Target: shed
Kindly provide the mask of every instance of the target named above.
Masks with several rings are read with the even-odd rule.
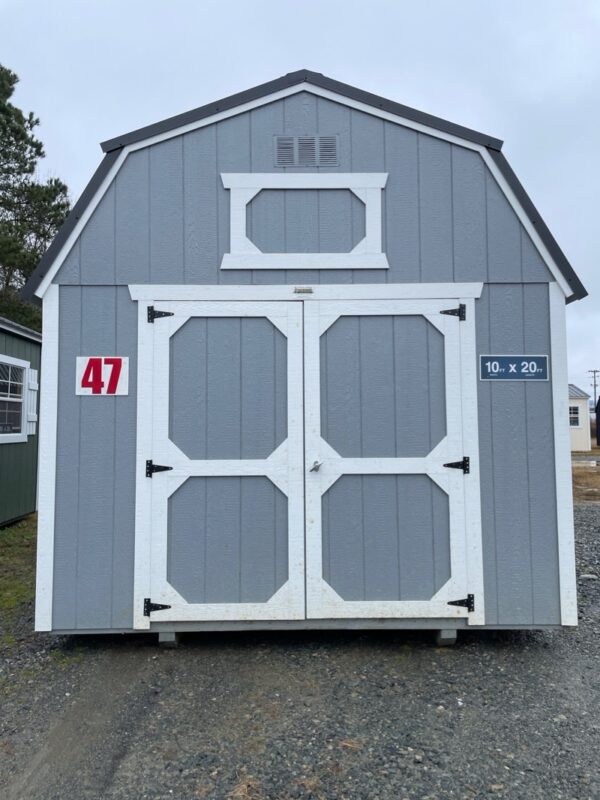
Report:
[[[538,628],[577,625],[568,417],[565,305],[587,293],[508,164],[499,140],[311,72],[301,71],[103,143],[104,159],[24,291],[44,301],[44,364],[36,629],[60,632],[154,631],[167,638],[179,631],[252,628],[430,628],[451,633],[463,627]]]
[[[590,413],[589,405],[590,395],[585,392],[573,384],[569,384],[569,420],[571,451],[591,451],[591,436]]]
[[[35,511],[37,507],[37,485],[38,439],[37,431],[38,379],[41,355],[41,335],[36,331],[0,316],[0,526],[13,522]]]

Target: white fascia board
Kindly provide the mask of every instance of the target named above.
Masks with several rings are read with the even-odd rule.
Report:
[[[279,285],[241,285],[167,284],[130,284],[128,288],[132,299],[140,301],[170,301],[229,300],[233,301],[280,300],[325,300],[430,299],[459,299],[480,298],[484,283],[466,283],[351,284]]]
[[[557,265],[505,179],[499,171],[485,147],[411,120],[348,98],[331,91],[303,82],[303,83],[269,95],[149,138],[126,146],[99,188],[50,268],[34,294],[41,298],[55,276],[74,243],[108,188],[129,153],[161,142],[255,109],[301,92],[307,92],[330,100],[337,103],[465,148],[478,151],[517,215],[562,291],[565,297],[570,297],[572,291]]]
[[[56,470],[57,420],[59,286],[51,285],[45,295],[43,303],[43,340],[41,358],[41,369],[43,377],[41,389],[38,476],[38,499],[39,505],[37,543],[36,595],[35,600],[35,631],[52,631],[53,575],[54,563],[55,490]]]
[[[556,504],[557,512],[559,579],[561,623],[566,626],[574,626],[578,625],[574,530],[570,441],[567,354],[565,308],[565,298],[556,284],[550,284],[549,290],[551,352],[551,370],[555,459]]]

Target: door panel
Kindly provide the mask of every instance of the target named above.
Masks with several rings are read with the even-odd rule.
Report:
[[[426,475],[342,475],[323,496],[323,579],[346,601],[391,601],[430,600],[450,578],[450,528],[448,495]]]
[[[475,452],[469,453],[474,467],[471,475],[443,465],[461,460],[465,454],[463,378],[466,391],[472,391],[471,359],[461,364],[461,348],[473,334],[473,325],[445,312],[451,303],[439,300],[323,301],[305,303],[305,344],[307,617],[419,617],[448,618],[467,617],[472,624],[483,619],[479,522],[468,527],[466,509],[477,507],[473,495],[479,491]],[[479,601],[475,613],[450,603],[477,591]]]
[[[144,597],[171,607],[152,612],[152,621],[292,619],[305,617],[304,578],[303,412],[302,377],[302,304],[298,302],[163,302],[157,308],[171,315],[144,322],[145,307],[140,309],[140,374],[145,377],[139,391],[148,391],[147,424],[139,422],[138,445],[154,463],[172,468],[138,480],[136,539],[136,627],[148,627],[150,620],[141,613]]]
[[[466,322],[444,312],[457,301],[432,300],[326,301],[312,299],[302,302],[154,301],[166,315],[149,324],[145,302],[139,308],[138,474],[136,503],[135,628],[149,628],[151,619],[143,614],[144,598],[170,607],[152,612],[152,621],[273,620],[313,618],[467,618],[472,625],[484,622],[480,520],[473,303],[469,302]],[[470,474],[445,466],[467,455],[471,458]],[[144,469],[146,459],[171,468],[147,478]],[[450,603],[475,593],[476,612]]]
[[[400,457],[425,456],[446,434],[444,337],[425,317],[413,315],[355,315],[339,317],[322,335],[320,341],[321,416],[322,436],[342,457]],[[427,404],[426,413],[423,407],[424,397]]]
[[[267,458],[287,436],[287,338],[265,317],[192,317],[170,339],[170,366],[169,431],[171,440],[191,459],[234,459]]]

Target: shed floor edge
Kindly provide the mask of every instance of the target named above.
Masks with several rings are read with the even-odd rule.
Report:
[[[431,630],[448,629],[482,631],[489,630],[521,630],[540,631],[555,630],[568,627],[557,624],[493,624],[478,626],[469,626],[462,620],[345,620],[321,620],[234,622],[222,622],[152,623],[149,630],[137,630],[125,628],[97,629],[57,629],[50,632],[55,635],[93,635],[142,634],[164,632],[224,632],[247,631],[263,632],[270,631],[285,631],[362,630],[366,631],[381,630]]]

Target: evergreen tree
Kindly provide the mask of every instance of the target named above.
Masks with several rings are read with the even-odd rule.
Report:
[[[25,114],[10,102],[19,77],[0,63],[0,315],[40,330],[41,316],[38,307],[22,301],[17,295],[61,226],[69,210],[69,201],[66,185],[56,178],[40,181],[37,174],[38,163],[44,156],[43,144],[33,134],[40,121],[31,113]]]

